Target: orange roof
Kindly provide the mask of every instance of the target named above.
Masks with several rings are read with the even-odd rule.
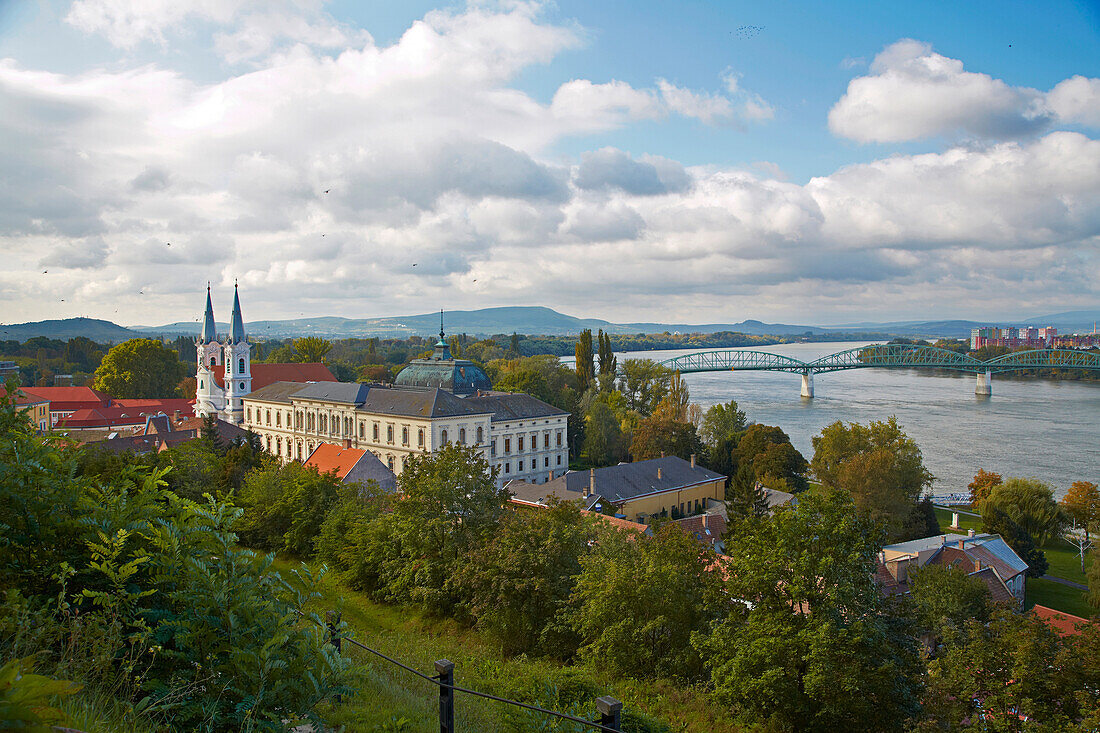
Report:
[[[23,388],[17,389],[14,398],[14,405],[27,405],[49,403],[49,399],[23,393]],[[7,396],[7,390],[0,384],[0,396]]]
[[[646,533],[649,529],[648,525],[588,510],[581,510],[583,514],[596,516],[607,523],[611,526],[621,530]]]
[[[21,387],[20,389],[27,395],[49,400],[52,412],[62,412],[83,409],[92,409],[107,405],[111,398],[108,394],[86,387]]]
[[[321,474],[335,472],[336,476],[341,479],[345,478],[367,451],[362,449],[345,448],[341,446],[327,443],[320,443],[303,464],[315,467]]]
[[[293,382],[336,382],[336,378],[324,363],[252,363],[251,368],[252,379],[251,390],[255,391],[273,383],[282,381]],[[214,373],[215,379],[219,386],[224,388],[224,374],[219,370]]]
[[[1038,617],[1044,621],[1062,636],[1073,635],[1080,633],[1076,626],[1079,624],[1088,624],[1090,620],[1039,605],[1032,607],[1032,612]]]

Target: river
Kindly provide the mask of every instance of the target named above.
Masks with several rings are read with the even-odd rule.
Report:
[[[735,399],[750,421],[780,426],[791,438],[793,445],[809,460],[813,453],[811,437],[836,420],[865,423],[895,415],[901,427],[921,448],[926,466],[935,477],[935,493],[962,492],[980,467],[1007,476],[1034,477],[1052,485],[1059,498],[1076,479],[1100,483],[1100,383],[993,377],[992,398],[974,395],[975,377],[972,373],[944,374],[919,370],[857,369],[814,375],[815,398],[800,398],[801,375],[779,372],[712,372],[683,375],[693,401],[705,407]],[[868,342],[784,344],[746,349],[786,355],[808,362],[831,353],[868,344]],[[618,353],[619,362],[633,357],[660,361],[702,349]]]

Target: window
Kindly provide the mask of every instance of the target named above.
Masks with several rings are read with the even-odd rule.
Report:
[[[423,428],[418,430],[418,446],[423,448],[425,444],[425,432]]]
[[[271,436],[269,436],[271,435],[265,436],[265,444],[266,448],[270,453],[271,447]]]
[[[408,447],[409,443],[409,429],[407,426],[402,428],[402,444]]]
[[[558,431],[556,435],[556,446],[561,448],[562,444],[562,432]]]
[[[271,412],[269,408],[267,411],[266,409],[266,423],[269,427],[271,424]]]
[[[479,445],[483,443],[484,437],[483,431],[483,427],[479,426],[476,433],[477,443]]]
[[[250,422],[252,421],[252,414],[251,407],[248,407],[246,412],[247,416],[247,421]]]
[[[559,454],[557,457],[557,464],[559,467],[562,463],[562,456]]]
[[[549,448],[550,446],[550,437],[549,433],[545,433],[544,436],[544,448]]]
[[[441,444],[445,447],[448,443],[448,431],[444,429],[441,432]]]
[[[216,364],[216,358],[212,355],[209,360],[209,367],[212,369]]]
[[[275,423],[276,427],[281,427],[281,414],[282,413],[276,412],[275,417]]]
[[[524,462],[525,461],[522,460],[518,461],[517,472],[522,472],[524,469]]]
[[[204,380],[199,379],[199,388],[202,389],[204,388]]]
[[[297,457],[300,461],[302,458],[302,445],[301,441],[298,441],[297,446]]]
[[[511,451],[511,439],[506,437],[504,440],[504,453],[508,455]]]
[[[373,439],[376,443],[379,439],[379,424],[374,422],[373,427]]]
[[[240,358],[238,364],[238,374],[245,374],[245,360],[242,358]]]
[[[275,454],[280,456],[282,449],[282,438],[277,436],[275,446]]]
[[[245,386],[244,382],[240,382],[239,385],[239,389],[243,391],[245,388]]]
[[[544,467],[547,468],[549,467],[549,456],[546,456],[544,459]]]
[[[510,463],[505,462],[504,467],[504,473],[509,475],[510,471]]]
[[[459,430],[458,444],[465,445],[466,441],[466,431],[464,427]]]
[[[387,426],[387,439],[388,443],[393,444],[394,440],[394,427],[392,424]]]
[[[524,436],[519,436],[517,440],[518,440],[518,444],[517,449],[518,452],[522,452],[524,449]]]
[[[362,440],[365,436],[365,425],[363,422],[359,422],[358,437]]]
[[[387,461],[388,465],[388,467],[392,473],[393,469],[394,470],[395,465],[394,461],[394,457],[392,455],[388,457]]]

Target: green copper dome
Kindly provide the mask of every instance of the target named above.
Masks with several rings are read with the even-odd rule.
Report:
[[[399,386],[415,386],[440,388],[457,395],[469,395],[481,390],[487,391],[491,389],[490,381],[482,369],[471,361],[452,358],[449,348],[441,334],[440,340],[435,346],[431,358],[414,360],[395,377],[395,384]]]

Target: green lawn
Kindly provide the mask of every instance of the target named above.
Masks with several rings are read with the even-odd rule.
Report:
[[[508,659],[485,636],[451,620],[426,617],[418,610],[376,603],[326,577],[319,608],[342,607],[343,618],[358,640],[425,673],[434,675],[433,660],[446,659],[456,664],[455,684],[591,719],[597,715],[593,705],[583,705],[571,710],[560,702],[574,690],[589,690],[596,696],[609,694],[624,702],[624,714],[641,712],[667,725],[659,731],[704,730],[719,733],[735,733],[741,729],[725,719],[722,708],[709,700],[705,692],[665,682],[610,679],[598,670],[560,665],[554,662],[523,657]],[[325,714],[333,724],[346,726],[349,731],[438,731],[438,694],[436,686],[348,644],[344,649],[362,667],[354,685],[360,692]],[[496,702],[459,694],[456,701],[456,721],[458,730],[481,731],[574,731],[576,727],[543,727],[546,716],[532,716]],[[275,567],[284,572],[298,565],[295,561],[278,560]]]
[[[1089,618],[1098,612],[1087,604],[1084,591],[1069,587],[1044,578],[1028,578],[1026,582],[1026,608],[1030,608],[1035,605],[1041,605],[1085,618]]]

